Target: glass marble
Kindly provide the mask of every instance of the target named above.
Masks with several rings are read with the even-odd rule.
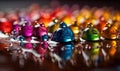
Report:
[[[87,28],[83,31],[82,39],[83,38],[84,40],[95,41],[100,40],[100,34],[98,30],[92,26],[91,26]]]
[[[53,35],[52,40],[58,42],[69,42],[74,41],[74,35],[71,29],[68,27],[67,26],[63,21],[60,25],[60,26],[55,32]]]

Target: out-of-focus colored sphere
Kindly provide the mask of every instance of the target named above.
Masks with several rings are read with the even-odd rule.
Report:
[[[72,30],[74,34],[79,34],[80,30],[78,26],[71,26],[71,30]]]
[[[77,22],[77,26],[78,24],[80,27],[80,24],[84,23],[86,19],[84,19],[86,18],[80,15],[79,14],[76,18]]]
[[[116,14],[116,20],[119,21],[120,21],[120,12]]]
[[[103,16],[104,12],[102,9],[97,9],[96,12],[95,10],[93,15],[95,19],[97,19],[102,16]]]
[[[102,32],[106,26],[106,22],[104,17],[102,15],[99,19],[99,23],[96,25],[95,26],[100,32],[101,34]]]
[[[109,11],[105,11],[103,15],[106,21],[110,19],[110,12]]]
[[[66,23],[68,25],[66,26],[72,25],[73,21],[71,17],[72,16],[67,16],[63,17],[62,21]]]
[[[11,24],[9,21],[6,21],[4,22],[0,22],[0,30],[5,33],[11,33],[11,32],[13,28],[12,22]]]
[[[82,16],[86,18],[87,19],[91,17],[91,13],[90,9],[82,9],[82,11],[80,12]]]
[[[77,24],[76,22],[75,24],[70,27],[74,34],[75,40],[79,40],[80,29],[78,25]]]

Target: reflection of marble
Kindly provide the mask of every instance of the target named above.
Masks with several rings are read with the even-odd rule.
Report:
[[[58,59],[59,64],[58,65],[60,65],[61,64],[61,67],[63,65],[64,66],[65,64],[64,63],[66,63],[66,62],[71,62],[70,65],[72,62],[75,62],[75,65],[73,64],[75,66],[79,65],[79,62],[81,64],[81,60],[83,60],[81,67],[82,67],[82,65],[84,66],[84,65],[92,67],[93,65],[94,67],[97,66],[99,68],[100,65],[104,65],[105,64],[105,66],[107,66],[107,67],[111,66],[112,64],[111,65],[107,64],[109,62],[111,63],[111,60],[112,62],[116,63],[116,61],[115,61],[116,59],[120,59],[119,54],[120,54],[120,48],[119,48],[119,45],[120,43],[119,43],[120,41],[119,40],[104,40],[104,41],[100,41],[100,42],[84,42],[84,43],[75,43],[75,46],[73,47],[74,49],[71,48],[71,50],[73,53],[70,54],[70,55],[69,54],[70,51],[67,52],[67,50],[69,50],[69,46],[67,46],[67,44],[61,44],[61,43],[59,43],[60,45],[59,46],[57,42],[50,41],[49,39],[48,44],[51,44],[50,47],[49,47],[50,49],[47,49],[51,51],[46,51],[47,54],[49,54],[49,53],[53,55],[53,57],[57,58],[55,60]],[[40,54],[36,51],[36,47],[34,47],[34,48],[29,50],[19,46],[19,44],[15,42],[13,42],[13,45],[12,46],[14,46],[14,49],[17,47],[22,49],[20,51],[22,50],[24,54],[25,53],[26,54],[26,52],[32,54],[32,56],[35,56],[33,58],[30,57],[31,60],[33,60],[34,62],[37,62],[37,56],[39,58],[39,57],[41,58],[40,56],[42,55]],[[13,54],[13,57],[14,55],[17,55],[18,59],[20,55],[22,55],[22,53],[18,51],[18,52],[14,52],[15,50],[10,50],[10,52],[13,52],[14,54]],[[45,56],[45,58],[44,59],[45,61],[47,60],[48,61],[52,63],[51,61],[47,60],[47,58],[49,59],[49,58],[52,59],[52,56],[51,55],[49,56],[49,55],[47,55],[47,57]],[[70,58],[66,60],[64,60],[64,57],[66,57],[66,55],[71,57]],[[58,51],[56,51],[54,52],[54,49],[57,49],[58,48],[58,50],[62,51],[62,52],[58,52]],[[38,48],[38,46],[40,43],[35,43]],[[60,46],[60,45],[66,45],[66,46],[65,46],[62,48],[62,46]],[[3,46],[3,43],[1,43],[2,46],[1,47],[5,47]],[[61,64],[61,61],[63,61],[63,64]],[[54,62],[53,65],[57,65]],[[26,61],[26,60],[29,60],[29,58],[26,59],[25,57],[26,60],[25,60]],[[27,53],[27,57],[29,57]],[[115,57],[116,59],[113,59]],[[79,57],[77,57],[78,55]],[[65,48],[68,47],[68,48]],[[19,50],[19,49],[16,49]],[[53,50],[53,53],[52,53]],[[40,61],[42,60],[42,59]],[[5,62],[3,61],[3,62]],[[25,43],[26,44],[26,43]],[[33,43],[32,43],[33,44]],[[53,46],[54,45],[54,46]],[[109,46],[109,47],[108,46]],[[42,47],[41,47],[42,48]],[[52,49],[52,50],[51,50]],[[1,50],[2,51],[2,50]],[[79,55],[80,55],[80,56]],[[24,58],[23,58],[24,59]],[[64,60],[64,61],[63,60]],[[26,62],[25,62],[26,63]],[[44,63],[44,62],[43,62]],[[87,64],[87,65],[86,64]],[[67,66],[67,65],[66,66]]]

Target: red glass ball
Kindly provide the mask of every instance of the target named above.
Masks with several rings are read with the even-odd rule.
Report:
[[[12,29],[12,27],[13,27],[11,22],[6,21],[4,22],[0,22],[0,31],[4,32],[5,33],[11,33]]]

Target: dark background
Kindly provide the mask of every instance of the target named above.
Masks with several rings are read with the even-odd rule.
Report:
[[[115,9],[120,10],[119,3],[120,3],[119,0],[56,0],[60,2],[60,5],[69,4],[70,6],[74,4],[78,4],[81,6],[79,7],[87,6],[85,5],[92,7],[101,7],[99,8],[104,7],[113,7]],[[15,9],[26,8],[30,6],[31,4],[36,3],[37,3],[41,6],[46,5],[50,5],[51,1],[57,1],[55,0],[0,0],[0,10],[4,10]]]

